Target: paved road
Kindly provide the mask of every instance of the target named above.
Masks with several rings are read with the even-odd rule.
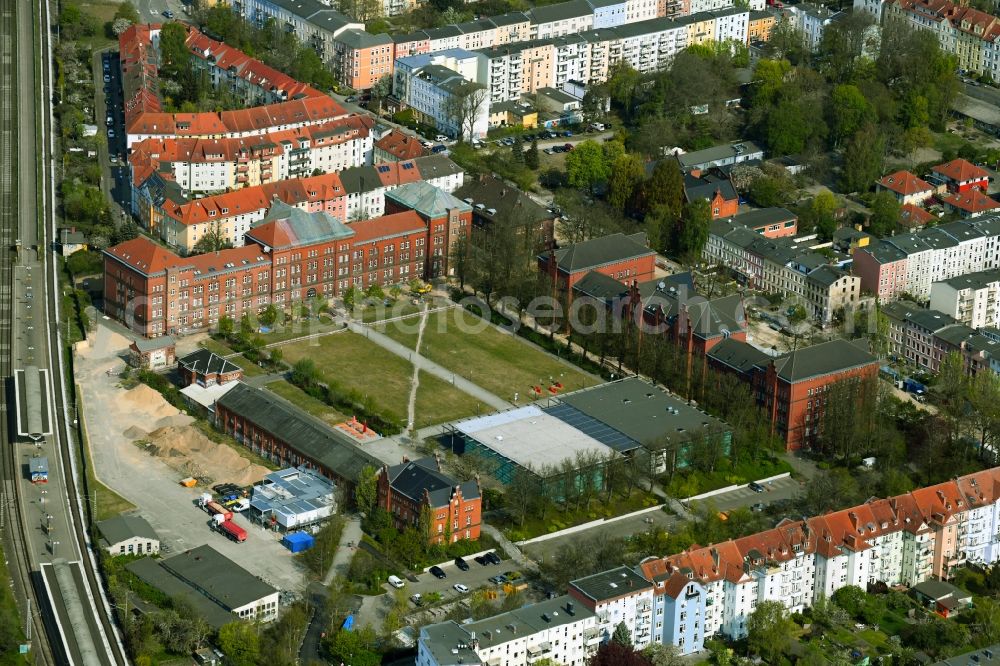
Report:
[[[587,530],[524,546],[522,550],[536,561],[552,556],[560,546],[582,539],[588,539],[603,535],[610,537],[618,537],[643,532],[657,526],[669,531],[675,528],[680,521],[678,517],[662,511],[654,511],[642,515],[599,525]],[[693,503],[695,505],[711,503],[718,511],[729,511],[736,508],[747,507],[760,503],[767,505],[780,500],[790,499],[798,494],[802,488],[799,481],[786,477],[765,485],[766,489],[764,493],[756,493],[746,488],[735,490]]]

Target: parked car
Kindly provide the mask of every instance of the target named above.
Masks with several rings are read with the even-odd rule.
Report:
[[[175,15],[171,10],[164,10],[162,13],[163,16],[168,19],[173,19]]]
[[[357,101],[357,97],[352,95],[345,97],[345,102],[348,103],[353,103]]]
[[[475,561],[482,566],[488,566],[490,563],[485,555],[479,555],[474,558]]]
[[[447,150],[447,146],[446,146],[442,144],[439,144],[432,147],[432,153],[436,154],[441,153]]]
[[[399,589],[405,587],[405,582],[398,577],[394,575],[390,575],[387,580],[388,583],[395,588]]]
[[[430,567],[428,571],[434,576],[439,579],[442,579],[446,578],[446,574],[440,567],[435,565],[435,566]]]
[[[573,137],[573,132],[568,130],[563,132],[562,131],[562,136],[568,138]]]
[[[457,568],[463,571],[468,571],[470,568],[467,562],[461,557],[458,557],[453,561]]]
[[[447,136],[439,134],[435,137],[435,141],[441,143],[445,142],[449,140]]]
[[[757,482],[752,482],[747,485],[749,489],[756,493],[760,493],[764,492],[765,488]]]
[[[564,144],[563,148],[565,152],[569,152],[573,150],[574,147],[573,144],[567,143],[565,144]]]
[[[417,606],[422,606],[422,602],[423,603],[421,594],[418,593],[411,595],[410,600],[412,602]]]
[[[490,551],[484,555],[488,562],[495,565],[499,565],[502,561],[501,559],[495,551]]]
[[[111,79],[110,80],[110,75],[107,73],[105,73],[103,77],[103,79],[105,83],[109,83]]]
[[[552,155],[554,152],[553,148],[547,148],[543,149],[543,153],[544,153],[548,155]]]
[[[507,578],[502,575],[498,575],[488,578],[489,582],[499,585],[507,582]]]
[[[556,145],[551,148],[552,153],[561,153],[565,152],[565,151],[563,146]]]
[[[468,586],[460,583],[457,583],[452,586],[457,592],[462,593],[467,593],[469,590]]]
[[[750,507],[752,512],[759,513],[765,511],[766,507],[764,503],[759,502],[754,504]]]

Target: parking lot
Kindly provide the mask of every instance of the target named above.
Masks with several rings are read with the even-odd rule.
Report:
[[[731,491],[691,503],[693,507],[699,504],[710,503],[719,511],[729,511],[736,508],[752,506],[759,504],[766,506],[777,501],[791,499],[803,490],[801,482],[790,477],[786,477],[762,484],[764,492],[755,492],[749,488],[743,488]]]
[[[511,571],[518,571],[517,564],[510,560],[504,559],[500,565],[492,565],[482,566],[471,558],[465,559],[469,566],[469,571],[462,571],[451,561],[440,566],[447,576],[443,579],[438,579],[428,572],[417,575],[417,582],[406,580],[404,589],[409,597],[417,593],[423,596],[433,592],[440,593],[444,601],[453,600],[468,596],[471,592],[481,587],[497,587],[494,583],[489,582],[488,578]],[[452,587],[457,583],[464,584],[469,588],[470,593],[460,593]],[[386,584],[386,589],[391,591],[392,587]],[[503,557],[503,553],[498,551],[498,555]]]

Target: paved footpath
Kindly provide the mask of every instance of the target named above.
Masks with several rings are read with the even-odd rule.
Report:
[[[425,357],[421,356],[402,344],[368,326],[353,322],[348,322],[348,330],[363,336],[387,351],[415,363],[419,362],[422,370],[438,377],[444,381],[449,382],[458,389],[471,395],[495,410],[504,410],[514,408],[512,404]]]

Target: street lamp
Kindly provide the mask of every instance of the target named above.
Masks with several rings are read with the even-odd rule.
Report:
[[[54,540],[50,540],[50,548],[52,557],[55,558],[56,556],[56,547],[61,543],[58,541]]]

